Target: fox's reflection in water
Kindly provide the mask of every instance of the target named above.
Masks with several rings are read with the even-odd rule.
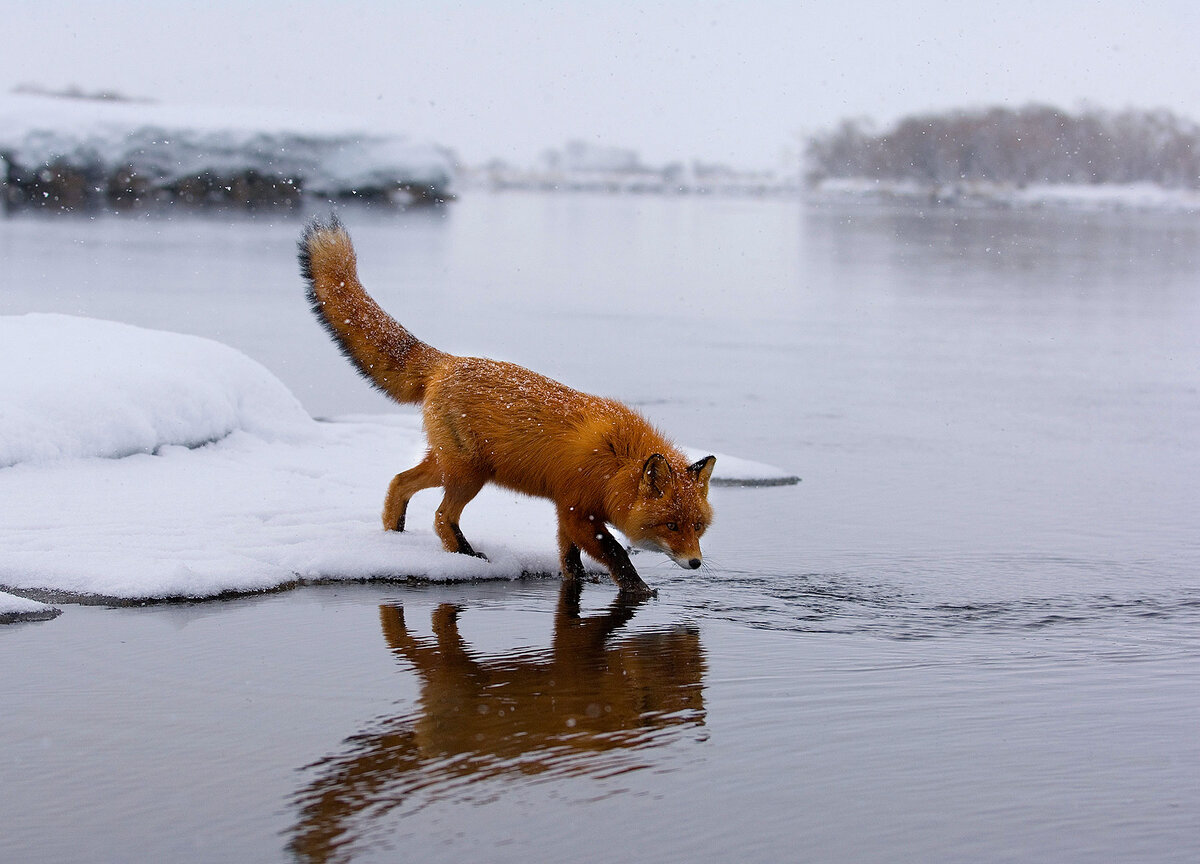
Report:
[[[433,613],[433,638],[411,635],[399,605],[379,608],[384,636],[390,649],[420,676],[421,694],[413,712],[383,721],[345,741],[342,750],[304,769],[315,777],[293,797],[300,816],[290,832],[289,849],[303,861],[332,861],[346,858],[354,846],[403,815],[440,800],[489,800],[499,792],[494,780],[526,783],[562,777],[604,778],[655,765],[652,749],[704,724],[704,656],[698,633],[686,625],[618,637],[613,635],[634,616],[641,601],[618,598],[605,613],[580,617],[578,584],[567,583],[559,596],[551,648],[486,657],[470,649],[457,630],[458,606],[441,605]]]

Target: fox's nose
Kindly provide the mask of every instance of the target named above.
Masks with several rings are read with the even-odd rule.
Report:
[[[692,569],[697,569],[701,567],[702,562],[700,558],[693,558],[688,561],[688,566]]]

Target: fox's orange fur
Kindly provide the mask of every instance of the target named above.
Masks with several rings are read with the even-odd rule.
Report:
[[[488,481],[556,503],[559,547],[564,578],[582,577],[581,550],[605,566],[622,590],[641,594],[649,590],[605,525],[614,525],[636,546],[662,551],[686,569],[701,566],[700,537],[713,519],[706,493],[715,459],[711,455],[689,466],[684,456],[640,415],[620,402],[585,394],[512,363],[446,354],[419,340],[377,305],[358,280],[355,254],[349,235],[335,218],[327,224],[312,222],[300,241],[300,258],[312,309],[346,355],[373,384],[400,403],[421,403],[429,448],[422,462],[392,479],[382,513],[386,530],[404,530],[407,503],[418,490],[442,486],[445,495],[435,517],[435,529],[447,550],[477,555],[457,525],[463,508]]]

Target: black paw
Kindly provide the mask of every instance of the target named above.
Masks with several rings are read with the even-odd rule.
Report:
[[[651,588],[643,582],[640,581],[636,582],[627,582],[619,584],[619,594],[623,597],[631,599],[648,599],[657,597],[658,593],[656,589]]]

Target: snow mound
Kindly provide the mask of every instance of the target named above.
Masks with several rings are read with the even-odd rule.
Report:
[[[0,317],[0,464],[0,468],[25,462],[84,457],[116,457],[155,452],[168,445],[194,447],[223,438],[238,429],[267,437],[300,434],[313,423],[290,391],[263,367],[226,345],[199,337],[154,331],[119,323],[52,314]]]
[[[419,414],[361,415],[321,423],[310,419],[282,383],[241,353],[209,340],[57,314],[0,318],[0,361],[7,373],[0,387],[0,465],[0,529],[0,586],[46,599],[98,598],[113,601],[211,597],[334,580],[397,579],[449,580],[500,579],[558,572],[554,508],[550,503],[487,486],[463,516],[463,531],[488,560],[445,552],[431,529],[440,491],[420,492],[410,504],[406,533],[383,531],[378,516],[390,476],[419,462],[426,447]],[[718,455],[717,479],[768,479],[781,473],[757,464]],[[0,614],[9,604],[38,612],[25,601],[0,595]]]

